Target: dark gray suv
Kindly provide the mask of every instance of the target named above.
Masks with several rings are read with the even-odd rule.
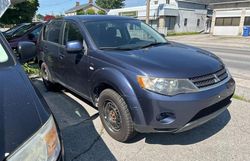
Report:
[[[141,132],[180,132],[188,130],[204,123],[212,119],[222,113],[229,105],[235,89],[235,83],[229,72],[221,60],[213,54],[207,51],[189,46],[168,41],[153,29],[139,20],[126,17],[110,16],[75,16],[53,20],[46,25],[42,30],[38,44],[39,60],[45,86],[49,89],[55,89],[57,83],[62,85],[90,101],[99,109],[100,117],[107,132],[115,139],[121,141],[126,141],[132,137],[136,131]]]
[[[15,59],[11,49],[2,34],[0,32],[0,160],[13,161],[17,161],[21,160],[30,161],[38,160],[45,161],[53,161],[62,160],[62,146],[59,133],[51,111],[41,95],[32,85],[26,74],[24,72],[21,65]],[[19,46],[19,51],[21,56],[21,60],[24,61],[34,58],[36,49],[33,42],[22,42]],[[29,47],[31,44],[32,48]]]

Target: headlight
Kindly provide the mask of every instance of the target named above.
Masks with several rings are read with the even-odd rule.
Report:
[[[176,95],[182,93],[186,93],[197,92],[198,90],[198,89],[190,80],[186,79],[176,79],[158,78],[142,76],[137,76],[137,80],[141,87],[148,90],[161,94],[166,95],[171,95],[169,96]]]
[[[60,144],[56,127],[52,115],[39,131],[35,134],[26,142],[12,154],[7,158],[7,161],[32,161],[36,160],[43,161],[56,161],[60,153],[61,148]]]

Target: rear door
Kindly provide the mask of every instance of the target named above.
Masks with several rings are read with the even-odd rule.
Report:
[[[56,81],[61,79],[60,70],[62,70],[63,67],[59,65],[60,61],[59,54],[59,49],[61,42],[61,34],[63,22],[62,20],[55,20],[53,21],[52,21],[45,26],[44,32],[43,39],[41,43],[40,50],[42,50],[42,52],[44,56],[44,60],[48,66],[49,68],[49,70],[54,80],[56,80]]]
[[[88,62],[87,51],[87,46],[84,39],[84,35],[80,27],[77,23],[67,20],[69,21],[65,21],[64,25],[63,34],[63,40],[62,45],[59,50],[59,55],[61,56],[60,65],[63,66],[63,70],[61,70],[61,74],[63,77],[63,83],[67,86],[72,89],[76,92],[85,97],[89,96],[88,95],[87,84],[87,71],[88,73],[87,66]],[[77,53],[68,53],[66,49],[66,44],[71,41],[78,41],[82,43],[84,47],[84,51]]]

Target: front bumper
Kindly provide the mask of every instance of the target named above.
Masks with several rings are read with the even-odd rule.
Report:
[[[203,124],[219,115],[227,109],[231,102],[231,98],[235,90],[235,81],[231,78],[230,80],[220,86],[199,92],[196,93],[182,94],[174,96],[165,96],[157,94],[152,92],[146,91],[144,96],[138,99],[141,108],[132,109],[132,115],[135,121],[135,129],[139,132],[171,132],[176,133],[186,131]],[[170,114],[165,116],[167,121],[165,122],[158,119],[162,113]]]

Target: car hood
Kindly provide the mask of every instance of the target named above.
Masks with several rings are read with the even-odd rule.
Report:
[[[0,160],[4,160],[6,153],[10,154],[13,152],[29,138],[42,126],[43,119],[44,115],[41,115],[40,109],[38,109],[39,105],[35,98],[36,95],[34,89],[31,84],[29,80],[22,71],[21,67],[17,64],[16,66],[4,68],[0,68],[0,130]]]
[[[126,66],[131,66],[125,68],[135,68],[143,74],[158,77],[181,78],[189,78],[204,75],[215,72],[221,69],[224,65],[218,57],[211,53],[207,51],[197,48],[177,43],[171,42],[169,44],[151,47],[143,49],[138,50],[124,51],[105,51],[108,56],[112,59],[116,59],[117,63]]]

